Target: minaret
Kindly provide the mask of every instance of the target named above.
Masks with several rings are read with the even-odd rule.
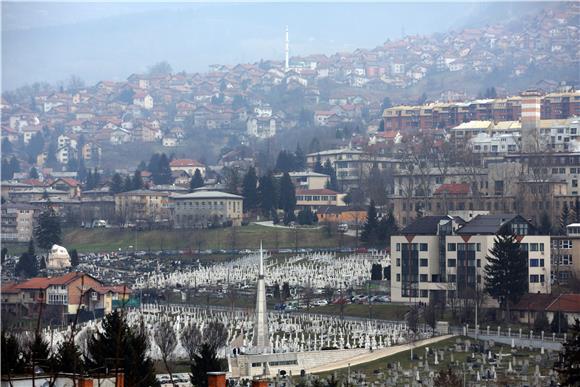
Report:
[[[267,305],[266,302],[266,290],[264,276],[264,269],[263,256],[262,241],[260,244],[260,251],[259,274],[256,289],[257,290],[254,329],[252,344],[256,353],[265,353],[270,352]]]
[[[288,72],[289,70],[289,37],[288,26],[286,26],[285,35],[285,72]]]

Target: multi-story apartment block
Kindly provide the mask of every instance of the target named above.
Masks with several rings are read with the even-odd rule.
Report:
[[[124,223],[137,221],[156,222],[167,221],[169,218],[169,194],[165,192],[146,190],[133,190],[115,195],[115,213],[120,223]]]
[[[553,277],[556,282],[563,285],[568,284],[571,279],[580,279],[580,223],[573,223],[566,226],[566,235],[556,236],[552,236],[552,257],[551,264]]]
[[[427,302],[431,299],[441,300],[464,297],[472,291],[484,291],[484,268],[487,263],[487,257],[494,246],[496,235],[505,231],[514,234],[528,258],[528,280],[530,293],[549,293],[551,273],[550,260],[550,236],[538,235],[537,229],[520,215],[502,214],[495,215],[478,215],[468,222],[458,217],[444,216],[429,216],[420,218],[402,230],[401,234],[391,237],[391,252],[392,268],[391,294],[393,301],[404,302]]]
[[[32,239],[35,222],[40,210],[39,208],[28,204],[20,203],[6,203],[1,206],[1,238],[2,242],[27,242]]]

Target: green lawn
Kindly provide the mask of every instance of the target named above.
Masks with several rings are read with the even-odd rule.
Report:
[[[389,320],[404,320],[404,317],[409,308],[409,306],[402,304],[372,304],[370,316],[373,318]],[[345,316],[360,317],[369,318],[369,306],[365,304],[346,304],[343,311]],[[309,312],[314,313],[337,315],[340,315],[340,305],[325,305],[327,306],[315,307],[311,307]]]
[[[111,251],[119,249],[127,250],[131,246],[136,250],[187,249],[256,249],[262,240],[265,249],[297,248],[314,248],[337,247],[341,244],[338,235],[328,236],[323,229],[291,229],[275,228],[251,224],[247,226],[223,229],[199,230],[164,230],[142,231],[122,230],[114,228],[108,229],[79,229],[65,230],[63,243],[69,250],[75,248],[81,252],[92,252]],[[343,236],[342,245],[345,246],[354,244],[352,237]]]

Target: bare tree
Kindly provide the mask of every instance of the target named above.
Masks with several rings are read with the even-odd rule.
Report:
[[[224,347],[227,343],[228,334],[226,329],[224,325],[220,322],[216,321],[211,321],[203,332],[203,342],[207,344],[217,351],[220,348]]]
[[[167,361],[172,358],[172,354],[175,349],[177,345],[177,340],[175,332],[169,320],[163,320],[157,327],[154,334],[154,338],[157,345],[159,347],[163,363],[170,377],[171,383],[175,386],[173,379],[172,372]]]
[[[203,342],[201,331],[198,326],[194,324],[189,325],[182,330],[180,336],[181,343],[187,352],[189,358],[191,361],[198,352]]]

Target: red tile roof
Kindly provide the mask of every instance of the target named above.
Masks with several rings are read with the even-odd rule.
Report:
[[[172,161],[171,160],[170,166],[173,167],[195,167],[200,166],[198,167],[203,167],[204,165],[199,162],[195,160],[189,159],[176,159]]]
[[[320,189],[302,190],[298,189],[297,191],[296,189],[296,195],[336,195],[340,193],[329,189]]]
[[[433,194],[442,194],[461,195],[465,195],[469,194],[470,190],[469,184],[465,183],[450,183],[446,184],[442,184]]]
[[[38,277],[32,278],[24,282],[17,285],[16,288],[21,289],[45,289],[52,285],[65,285],[84,275],[93,278],[95,278],[87,274],[80,272],[71,272],[64,275],[58,277],[54,277],[48,278]]]
[[[560,311],[566,313],[580,313],[580,294],[560,294],[545,310],[553,312]]]
[[[533,294],[529,293],[524,295],[523,295],[519,302],[512,309],[516,310],[545,311],[548,306],[554,301],[555,297],[549,294]]]

